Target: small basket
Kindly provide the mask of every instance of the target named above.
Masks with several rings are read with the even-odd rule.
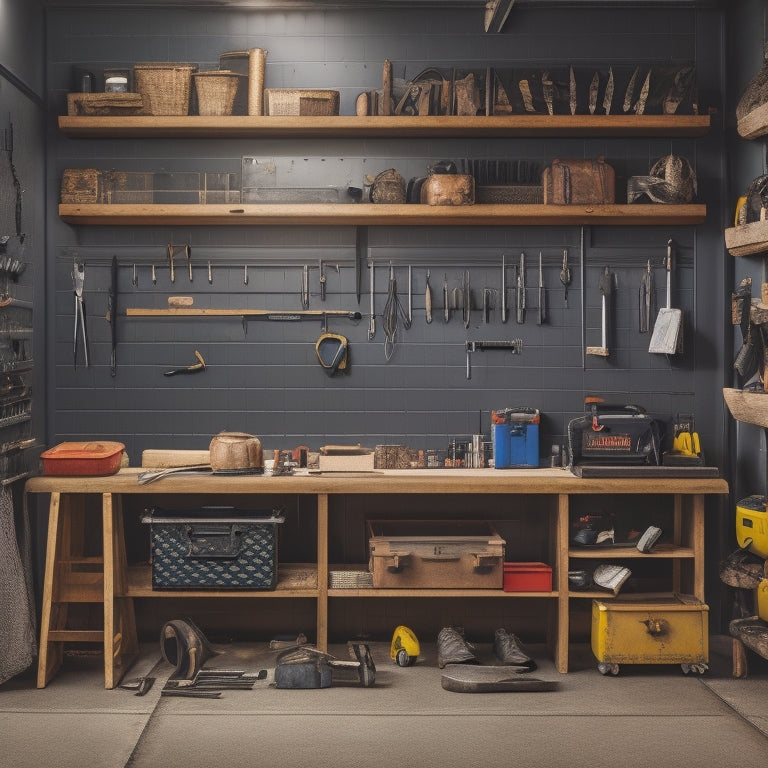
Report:
[[[225,116],[232,115],[235,99],[241,78],[248,77],[228,70],[212,70],[197,73],[193,75],[198,104],[198,115]]]
[[[266,115],[275,116],[338,116],[340,96],[339,91],[329,90],[318,90],[267,88],[264,92],[264,107]]]
[[[142,96],[144,100],[144,114],[153,115],[185,115],[189,114],[191,87],[191,76],[197,69],[197,64],[175,63],[143,63],[134,65],[134,70],[137,90]]]

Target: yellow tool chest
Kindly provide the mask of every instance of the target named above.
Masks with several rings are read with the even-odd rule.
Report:
[[[684,672],[702,673],[707,669],[708,655],[708,606],[691,595],[675,595],[651,599],[592,600],[591,646],[602,674],[618,674],[620,664],[680,664]]]

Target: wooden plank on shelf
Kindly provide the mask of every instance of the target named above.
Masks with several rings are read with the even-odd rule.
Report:
[[[520,115],[476,116],[210,116],[125,116],[113,117],[60,116],[58,122],[61,132],[73,138],[115,138],[148,137],[187,138],[241,138],[264,137],[288,138],[329,137],[339,138],[362,137],[531,137],[666,136],[703,136],[710,130],[710,115]]]
[[[703,223],[706,217],[706,206],[695,204],[674,205],[652,204],[617,205],[542,205],[538,204],[443,206],[433,206],[413,204],[250,204],[240,205],[212,204],[208,205],[82,204],[60,204],[59,215],[66,223],[81,225],[112,225],[149,226],[153,225],[208,226],[300,225],[323,226],[369,225],[396,226],[493,226],[624,225],[694,225]]]
[[[750,112],[741,119],[737,121],[737,130],[740,136],[746,139],[755,139],[768,134],[768,104],[763,104]]]
[[[733,227],[724,229],[725,246],[731,255],[737,257],[753,255],[768,251],[768,221],[757,221]]]

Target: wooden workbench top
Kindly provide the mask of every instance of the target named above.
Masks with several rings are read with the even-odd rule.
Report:
[[[28,479],[25,487],[29,493],[39,493],[190,494],[216,493],[221,494],[382,494],[420,493],[427,494],[491,494],[504,493],[553,494],[636,493],[724,494],[729,491],[725,479],[700,477],[620,478],[580,478],[563,469],[462,469],[378,470],[367,472],[326,471],[275,477],[268,475],[212,475],[199,473],[173,474],[145,485],[138,483],[137,477],[144,469],[126,468],[113,475],[100,477],[73,477],[39,476]]]

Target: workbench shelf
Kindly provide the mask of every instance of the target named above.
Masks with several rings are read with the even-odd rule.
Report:
[[[266,225],[315,226],[541,226],[592,225],[664,226],[702,224],[706,218],[706,206],[701,204],[666,205],[662,204],[572,205],[514,204],[481,204],[461,206],[434,206],[415,204],[249,204],[242,205],[204,204],[67,204],[59,204],[59,215],[62,221],[74,225],[153,226],[245,226]]]
[[[25,491],[49,496],[49,517],[37,684],[44,688],[62,663],[65,643],[86,641],[104,644],[105,687],[114,688],[138,652],[134,602],[144,599],[246,598],[250,600],[298,599],[314,601],[317,648],[326,651],[330,624],[329,602],[388,598],[396,600],[489,599],[513,612],[514,601],[542,600],[550,607],[547,637],[558,671],[568,672],[570,598],[607,597],[605,592],[569,592],[568,571],[572,562],[584,560],[583,553],[570,546],[571,514],[605,500],[658,505],[651,495],[664,498],[671,511],[670,544],[647,554],[633,554],[622,549],[603,558],[644,558],[650,562],[668,561],[664,592],[684,592],[704,601],[704,506],[706,494],[728,494],[728,483],[720,478],[579,478],[561,469],[504,470],[386,470],[373,473],[282,476],[221,476],[188,477],[173,474],[148,486],[137,484],[139,469],[129,468],[107,477],[30,477]],[[387,509],[390,517],[413,517],[414,510],[443,519],[447,509],[453,514],[493,512],[522,527],[534,522],[543,539],[537,542],[508,542],[507,556],[517,560],[515,548],[524,545],[531,554],[546,551],[553,570],[553,589],[549,592],[505,592],[500,589],[328,589],[330,563],[360,562],[336,557],[330,546],[334,531],[356,526],[355,541],[361,539],[362,521]],[[148,503],[188,504],[192,497],[201,502],[210,496],[252,508],[290,499],[303,516],[311,514],[316,522],[316,540],[306,544],[317,553],[316,561],[278,564],[278,585],[275,591],[152,590],[150,566],[129,562],[126,553],[124,505],[142,509]],[[103,630],[67,627],[67,604],[79,602],[104,602]],[[101,555],[92,558],[83,549],[84,534],[99,527],[93,516],[101,516]]]
[[[59,116],[58,123],[61,133],[73,138],[374,138],[426,138],[441,137],[450,138],[595,137],[697,137],[705,135],[710,129],[710,115],[541,115],[472,116],[206,116]]]

